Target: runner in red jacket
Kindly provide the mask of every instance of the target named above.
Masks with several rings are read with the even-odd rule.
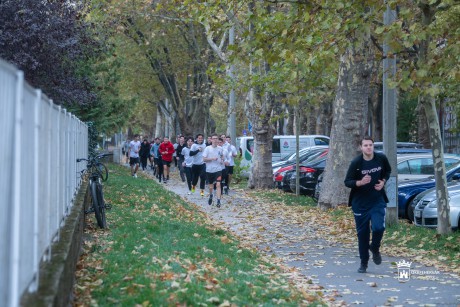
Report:
[[[168,137],[164,137],[163,143],[160,144],[159,149],[159,153],[161,154],[163,162],[164,172],[164,183],[166,183],[169,178],[169,169],[173,158],[173,154],[175,151],[173,144],[170,141]]]

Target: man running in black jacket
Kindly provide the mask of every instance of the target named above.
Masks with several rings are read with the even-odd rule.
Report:
[[[347,187],[351,188],[349,200],[349,204],[352,208],[354,215],[358,240],[359,251],[361,263],[358,272],[365,273],[368,267],[369,253],[369,249],[372,253],[373,262],[377,265],[381,264],[382,260],[380,253],[380,246],[383,236],[385,228],[386,202],[388,204],[388,199],[384,189],[385,182],[389,179],[391,172],[391,167],[386,156],[383,154],[374,152],[374,140],[370,137],[366,135],[361,142],[360,147],[362,154],[353,159],[348,169],[344,183]],[[370,229],[372,229],[372,243],[370,243]]]

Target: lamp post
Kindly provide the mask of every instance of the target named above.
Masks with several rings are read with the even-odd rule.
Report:
[[[396,89],[388,87],[388,79],[393,79],[396,74],[396,58],[392,53],[387,41],[385,41],[383,47],[384,58],[383,63],[383,147],[384,151],[387,156],[392,169],[391,175],[386,185],[386,190],[389,201],[387,208],[386,224],[389,225],[395,224],[398,222],[397,171],[396,145],[397,137],[396,112],[397,96]],[[394,22],[396,17],[396,11],[392,10],[387,4],[387,8],[384,14],[384,24],[388,25]]]

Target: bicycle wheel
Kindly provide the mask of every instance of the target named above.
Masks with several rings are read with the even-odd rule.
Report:
[[[100,209],[100,204],[99,202],[100,198],[98,190],[98,183],[94,181],[92,182],[91,183],[91,192],[92,204],[95,215],[97,222],[97,223],[100,228],[104,228],[105,224],[102,218],[101,212]]]
[[[96,187],[97,187],[96,193],[97,195],[98,204],[100,216],[100,222],[98,219],[98,224],[100,228],[106,228],[107,226],[106,222],[105,207],[105,203],[103,195],[103,187],[101,183],[97,183]]]
[[[98,162],[96,165],[96,168],[101,177],[102,181],[106,181],[108,178],[108,170],[106,166],[102,163]]]

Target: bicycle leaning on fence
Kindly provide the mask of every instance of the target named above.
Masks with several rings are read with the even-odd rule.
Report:
[[[103,193],[103,187],[102,182],[108,180],[108,169],[99,159],[113,154],[101,154],[94,157],[88,158],[90,159],[80,158],[75,161],[79,162],[86,161],[87,163],[86,169],[84,169],[80,172],[82,176],[88,175],[88,186],[90,190],[91,200],[91,205],[89,210],[85,210],[85,214],[93,213],[94,211],[97,223],[100,228],[106,228],[107,226],[105,212],[105,210],[111,210],[111,205],[105,203]]]

